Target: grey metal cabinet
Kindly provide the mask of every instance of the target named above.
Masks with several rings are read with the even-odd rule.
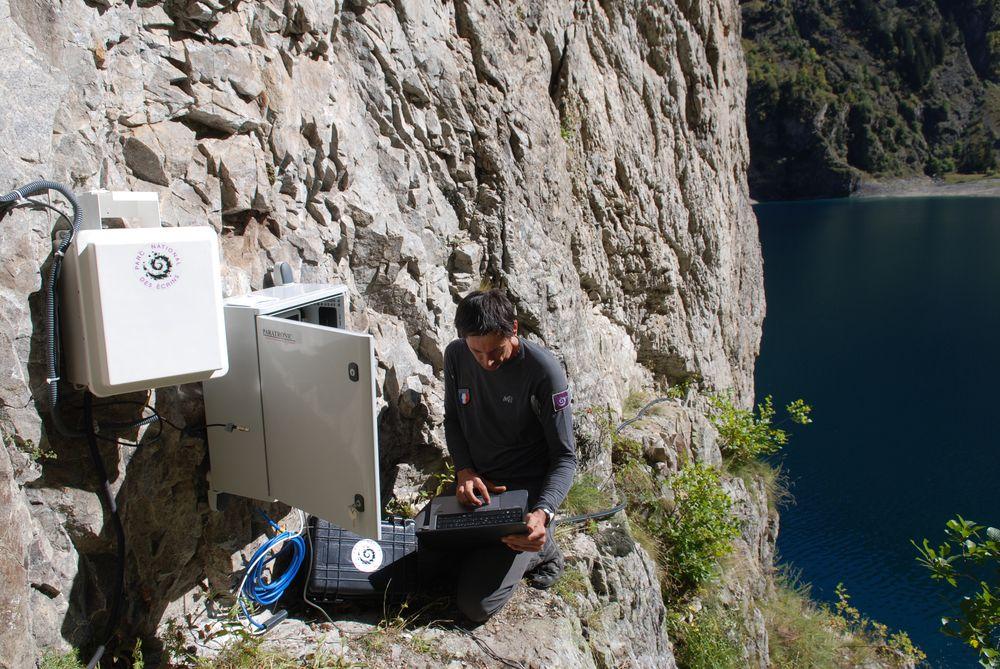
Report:
[[[239,425],[241,430],[209,429],[208,437],[211,466],[210,485],[212,494],[229,493],[264,500],[279,500],[365,537],[380,538],[380,507],[373,340],[370,336],[345,329],[348,300],[346,287],[338,285],[288,284],[225,300],[224,308],[229,357],[229,375],[203,383],[207,422]]]

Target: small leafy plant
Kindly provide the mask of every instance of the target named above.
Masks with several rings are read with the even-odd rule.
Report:
[[[980,665],[992,669],[1000,668],[1000,529],[982,526],[958,516],[946,523],[945,541],[934,548],[926,537],[921,544],[911,542],[919,553],[918,562],[928,570],[932,579],[946,583],[957,590],[964,591],[955,615],[942,618],[942,632],[959,639],[978,652]],[[986,573],[992,574],[992,583],[987,580]]]
[[[445,494],[450,491],[455,482],[456,472],[450,457],[446,457],[443,462],[443,469],[430,475],[425,484],[424,488],[410,502],[394,497],[385,503],[385,512],[389,515],[411,518],[415,517],[422,505],[434,497]]]
[[[744,464],[760,457],[774,454],[788,442],[788,433],[773,422],[776,413],[772,396],[768,395],[757,405],[756,410],[739,408],[733,403],[732,393],[709,395],[709,419],[719,432],[722,454],[734,465]],[[785,406],[787,417],[782,423],[789,421],[801,425],[811,424],[811,407],[800,398]]]
[[[850,596],[841,582],[834,590],[838,601],[834,606],[834,624],[844,631],[867,640],[876,653],[881,657],[888,660],[901,660],[905,663],[919,664],[926,659],[926,654],[914,645],[906,631],[900,631],[890,634],[886,625],[863,616],[859,610],[850,603]]]

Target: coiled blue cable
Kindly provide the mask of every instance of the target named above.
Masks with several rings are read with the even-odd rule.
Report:
[[[284,531],[258,507],[257,511],[278,534],[269,539],[256,550],[249,562],[248,573],[241,591],[237,594],[242,611],[253,627],[258,630],[264,630],[265,626],[257,622],[250,613],[242,595],[261,606],[269,606],[277,602],[291,584],[304,561],[306,545],[302,532],[296,533]],[[263,570],[287,548],[283,545],[281,550],[267,556],[276,546],[286,543],[291,546],[292,556],[290,564],[277,579],[265,583]]]

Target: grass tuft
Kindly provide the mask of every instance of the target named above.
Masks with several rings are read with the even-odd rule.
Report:
[[[787,477],[780,465],[773,465],[766,461],[754,460],[744,463],[727,463],[725,467],[728,474],[742,479],[750,489],[756,485],[755,481],[759,479],[763,481],[769,508],[773,511],[783,508],[793,503],[794,499],[790,491]]]
[[[837,590],[839,602],[833,607],[817,604],[810,599],[810,586],[801,582],[796,574],[786,568],[778,577],[775,593],[762,605],[769,639],[769,653],[774,669],[798,669],[802,667],[832,667],[845,669],[873,664],[888,667],[908,667],[921,664],[926,658],[923,652],[912,644],[905,632],[890,634],[886,626],[865,617],[849,602],[850,597],[840,585]]]
[[[742,669],[747,666],[744,657],[741,629],[737,616],[732,612],[724,610],[720,605],[712,603],[706,606],[686,619],[680,615],[674,613],[669,619],[669,627],[672,638],[675,642],[678,665],[687,669]]]
[[[568,493],[561,507],[563,512],[568,515],[578,515],[590,513],[611,507],[610,496],[599,488],[600,480],[592,474],[585,474],[575,481]]]
[[[241,635],[224,647],[214,658],[199,658],[195,666],[199,669],[289,669],[300,665],[292,659],[279,653],[263,649],[263,638]]]
[[[552,592],[567,602],[572,603],[575,601],[575,596],[579,594],[584,594],[588,593],[587,577],[581,570],[574,566],[567,565],[567,566],[559,578],[552,587]]]
[[[854,664],[845,665],[846,661],[862,663],[871,659],[863,647],[852,647],[851,641],[835,633],[833,620],[829,613],[816,605],[810,599],[810,587],[786,576],[779,584],[773,596],[765,604],[763,611],[768,632],[769,650],[772,666],[776,669],[796,669],[802,667],[825,667],[858,666]]]
[[[634,417],[638,412],[651,398],[648,392],[643,391],[631,392],[622,404],[623,416],[629,418]]]
[[[79,659],[77,651],[73,650],[61,653],[50,650],[44,653],[39,664],[39,669],[83,669],[84,665]]]

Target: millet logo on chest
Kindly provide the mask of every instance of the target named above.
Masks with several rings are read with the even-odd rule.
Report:
[[[462,388],[457,390],[457,396],[459,404],[463,406],[469,405],[471,402],[471,394],[469,389],[465,388]]]

